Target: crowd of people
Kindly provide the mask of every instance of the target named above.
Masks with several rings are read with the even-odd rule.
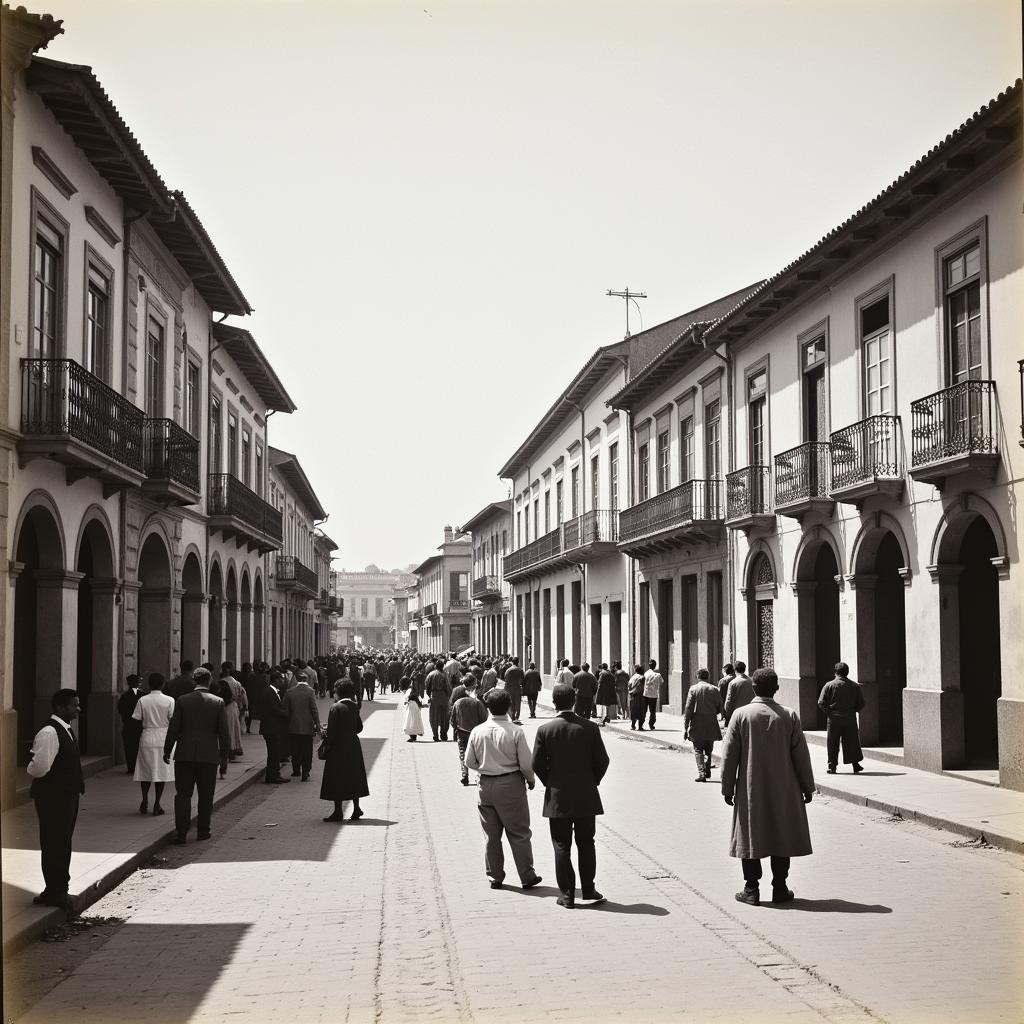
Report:
[[[504,887],[503,838],[508,840],[523,889],[542,881],[534,869],[527,793],[539,778],[545,789],[543,816],[548,817],[561,907],[575,906],[576,880],[570,853],[575,841],[582,901],[603,902],[596,888],[595,816],[604,813],[598,788],[610,764],[600,728],[629,717],[631,730],[654,731],[665,682],[654,660],[628,674],[619,662],[596,667],[559,660],[551,693],[556,717],[539,725],[532,752],[522,727],[523,697],[529,717],[536,718],[543,679],[532,660],[524,670],[517,656],[484,657],[418,653],[410,650],[347,650],[326,658],[221,665],[182,663],[175,678],[129,676],[118,703],[127,768],[141,787],[140,813],[160,815],[165,785],[175,785],[175,843],[187,842],[193,794],[198,793],[197,840],[209,840],[215,782],[244,751],[242,736],[256,724],[266,746],[265,785],[311,779],[315,738],[322,737],[317,754],[323,765],[319,797],[332,806],[324,822],[342,822],[344,803],[352,803],[351,821],[363,817],[360,800],[370,795],[360,741],[362,705],[384,694],[401,694],[402,727],[410,743],[425,735],[424,716],[435,742],[457,741],[460,784],[478,779],[478,813],[485,840],[485,872],[492,888]],[[723,739],[721,782],[724,801],[734,807],[731,855],[742,860],[744,887],[736,899],[757,904],[762,858],[771,858],[774,903],[794,898],[786,883],[790,858],[811,853],[805,806],[815,790],[810,758],[797,714],[773,700],[779,684],[773,669],[760,669],[749,676],[739,660],[715,684],[701,668],[684,702],[684,737],[692,744],[700,784],[711,778],[713,745]],[[84,782],[72,722],[79,712],[77,692],[63,689],[53,696],[53,716],[35,738],[29,770],[39,822],[44,889],[34,902],[68,908],[71,844]],[[863,769],[856,719],[864,698],[841,661],[832,680],[822,689],[819,704],[827,718],[828,772],[837,771],[839,750],[856,773]],[[336,698],[322,724],[317,699]]]

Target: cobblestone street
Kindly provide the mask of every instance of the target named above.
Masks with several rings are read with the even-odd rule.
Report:
[[[531,796],[536,865],[545,883],[526,894],[514,887],[491,892],[484,877],[475,787],[460,788],[455,743],[405,743],[392,697],[364,705],[363,744],[372,788],[362,822],[324,825],[318,782],[251,789],[246,813],[217,812],[212,843],[172,851],[170,869],[125,912],[118,890],[92,907],[89,914],[126,916],[126,923],[84,958],[21,1019],[30,1024],[58,1022],[338,1022],[608,1020],[669,1020],[968,1022],[1019,1021],[1022,978],[1019,923],[1024,909],[1024,865],[1015,854],[957,843],[954,836],[821,797],[810,808],[815,856],[795,861],[790,881],[799,899],[785,908],[743,906],[731,898],[740,884],[738,864],[726,856],[729,815],[717,785],[694,785],[690,757],[605,729],[612,765],[602,790],[607,811],[598,828],[598,886],[609,898],[604,907],[557,908],[551,851],[538,788]],[[36,944],[14,958],[12,975],[35,956],[60,957],[59,947]],[[531,742],[537,722],[525,722]]]

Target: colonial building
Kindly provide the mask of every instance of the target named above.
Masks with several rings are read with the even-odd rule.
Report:
[[[336,595],[343,606],[334,623],[334,645],[339,649],[361,646],[384,648],[392,645],[394,624],[394,592],[401,579],[401,574],[381,571],[375,566],[368,566],[365,571],[337,571],[332,574]]]
[[[429,557],[412,571],[418,580],[416,601],[417,617],[417,650],[427,653],[435,653],[461,650],[471,645],[472,620],[471,615],[470,581],[472,569],[472,541],[470,537],[458,534],[449,525],[444,528],[444,542],[437,548],[438,553]]]
[[[332,617],[337,611],[336,597],[331,593],[331,562],[338,545],[320,529],[316,529],[314,539],[314,570],[317,576],[318,595],[314,603],[315,614],[314,623],[314,653],[319,657],[330,653]]]
[[[296,456],[271,446],[269,450],[271,475],[270,500],[282,515],[283,543],[276,560],[270,589],[271,603],[271,660],[277,662],[285,658],[310,658],[317,654],[315,625],[320,613],[315,606],[320,596],[320,579],[315,565],[318,557],[315,529],[327,516]]]
[[[1024,181],[1021,157],[1021,86],[1019,82],[947,137],[868,204],[710,325],[683,334],[612,399],[613,406],[633,412],[636,449],[668,434],[669,462],[684,482],[681,502],[660,512],[662,529],[693,541],[689,550],[721,579],[698,596],[695,630],[689,584],[638,575],[640,614],[656,625],[638,637],[638,656],[671,644],[683,692],[696,662],[717,664],[718,650],[779,671],[782,701],[799,710],[805,728],[821,725],[815,700],[837,659],[847,660],[866,693],[860,728],[866,743],[887,745],[910,766],[932,770],[989,769],[1004,785],[1024,789],[1024,684],[1017,673],[1024,592],[1018,579],[1022,517],[1014,494],[1024,473],[1018,331],[1024,309]],[[619,538],[632,534],[643,505],[623,511]],[[709,602],[724,588],[722,642]],[[709,426],[718,415],[722,454],[708,451]],[[645,464],[639,456],[633,468],[641,488]],[[693,443],[686,442],[689,416],[695,422]]]
[[[478,653],[494,656],[509,651],[511,588],[504,578],[504,556],[510,551],[511,526],[511,501],[491,502],[462,526],[460,532],[471,535],[473,546],[473,575],[471,588],[473,603],[473,641]]]

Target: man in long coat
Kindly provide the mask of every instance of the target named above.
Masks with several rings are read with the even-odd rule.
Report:
[[[434,741],[447,741],[449,728],[449,701],[452,689],[445,672],[434,664],[433,670],[428,673],[425,683],[425,689],[426,695],[429,700],[429,718]]]
[[[574,713],[586,719],[590,719],[593,715],[593,704],[597,689],[597,679],[590,671],[589,663],[584,662],[580,671],[574,675],[572,684],[575,694]]]
[[[832,775],[836,772],[841,743],[844,763],[852,764],[854,773],[863,772],[863,754],[860,742],[857,714],[863,709],[865,702],[860,686],[849,677],[849,666],[842,661],[835,665],[835,678],[824,686],[818,700],[818,706],[827,717],[827,772]]]
[[[710,683],[708,669],[700,668],[697,673],[697,683],[688,690],[684,711],[684,739],[688,739],[692,745],[698,772],[695,781],[701,783],[710,778],[714,742],[722,739],[717,716],[722,713],[722,698],[718,687]]]
[[[759,902],[759,882],[762,875],[761,858],[770,856],[773,879],[773,903],[784,903],[794,898],[786,883],[791,858],[812,854],[805,804],[811,802],[815,787],[809,752],[797,713],[773,700],[778,688],[778,678],[773,669],[762,668],[753,673],[754,700],[734,712],[727,730],[722,755],[722,792],[726,803],[734,807],[730,855],[741,859],[745,886],[735,899],[756,906]]]

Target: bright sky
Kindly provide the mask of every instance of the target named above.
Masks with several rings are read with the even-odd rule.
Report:
[[[508,490],[495,474],[594,350],[624,335],[623,302],[604,296],[607,288],[644,290],[643,323],[649,327],[778,270],[880,191],[930,147],[1021,74],[1020,7],[1017,0],[475,0],[48,0],[16,0],[64,19],[65,31],[45,55],[91,66],[167,183],[185,191],[256,312],[246,323],[274,364],[300,411],[272,419],[271,443],[297,454],[331,519],[325,529],[340,545],[336,567],[418,564],[441,542],[444,524],[459,525]]]

